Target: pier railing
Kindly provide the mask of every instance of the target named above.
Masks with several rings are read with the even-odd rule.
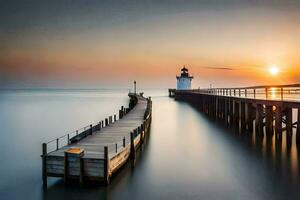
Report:
[[[108,117],[103,120],[100,121],[81,128],[67,134],[61,136],[45,143],[43,143],[43,154],[47,154],[57,150],[72,143],[74,143],[88,136],[93,134],[94,132],[99,131],[103,128],[114,122],[120,119],[128,113],[133,107],[130,107],[126,108],[123,105],[119,111],[119,115],[118,119],[116,114]],[[123,138],[123,140],[117,142],[117,143],[105,146],[108,148],[108,153],[116,153],[125,146],[130,143],[131,132]],[[152,104],[152,102],[150,96],[147,100],[147,106],[146,111],[144,117],[144,122],[148,119],[151,114]],[[140,131],[137,129],[141,128],[141,130],[143,125],[140,127],[133,131],[134,133],[134,138],[138,135]]]
[[[300,97],[300,84],[293,84],[291,85],[270,85],[260,86],[248,87],[226,88],[217,88],[199,89],[191,90],[194,92],[208,94],[223,96],[235,97],[246,98],[260,99],[271,100],[282,100],[280,101],[286,100],[299,101]]]
[[[43,143],[43,154],[47,154],[57,150],[63,147],[72,143],[74,143],[88,136],[93,134],[95,132],[100,130],[104,127],[116,121],[117,121],[117,115],[116,114],[105,118],[106,119],[100,121],[81,128],[52,140],[45,143]],[[119,117],[118,119],[120,119],[127,114],[130,110],[130,108],[126,108],[123,105],[119,111]]]

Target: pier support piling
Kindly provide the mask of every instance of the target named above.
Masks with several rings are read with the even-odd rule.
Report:
[[[276,139],[281,139],[282,137],[282,110],[281,106],[276,106],[275,115],[275,135]]]
[[[269,139],[272,135],[273,131],[273,106],[267,105],[265,109],[266,117],[265,128],[266,126],[266,134]]]
[[[106,145],[104,148],[104,176],[105,180],[104,180],[106,185],[109,185],[110,181],[109,168],[109,161],[108,148]]]
[[[293,132],[292,121],[292,108],[287,108],[285,109],[286,123],[286,139],[287,147],[291,147],[292,143],[292,136]]]
[[[47,164],[46,166],[47,162],[46,164],[47,156],[47,145],[48,144],[44,143],[42,145],[42,171],[43,187],[46,188],[47,188]]]
[[[260,137],[261,138],[263,138],[263,105],[261,104],[257,104],[256,110],[256,114],[255,125],[257,133],[256,135]]]

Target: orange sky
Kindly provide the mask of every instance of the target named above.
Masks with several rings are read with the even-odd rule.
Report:
[[[203,8],[181,7],[172,8],[169,12],[168,7],[159,5],[147,7],[149,13],[145,17],[142,11],[145,7],[135,10],[118,12],[117,16],[101,16],[96,12],[86,16],[87,13],[70,13],[66,16],[62,14],[62,22],[53,22],[43,19],[27,26],[2,29],[1,34],[4,45],[0,49],[0,59],[2,86],[20,87],[24,86],[59,87],[84,85],[89,87],[128,86],[134,78],[144,87],[170,87],[175,86],[175,76],[179,71],[182,65],[187,65],[195,78],[193,87],[208,87],[210,83],[217,87],[222,86],[239,86],[263,84],[280,84],[300,82],[300,63],[299,59],[300,45],[299,39],[300,31],[298,24],[300,18],[299,7],[292,6],[288,3],[293,1],[287,1],[287,5],[283,4],[267,6],[261,5],[235,5],[231,7],[210,5]],[[268,72],[269,65],[277,65],[280,70],[279,76],[271,76]],[[95,19],[100,20],[100,24],[95,23]],[[232,70],[221,69],[225,67]]]

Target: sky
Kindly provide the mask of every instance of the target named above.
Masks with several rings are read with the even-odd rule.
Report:
[[[216,87],[248,86],[266,84],[287,84],[300,82],[300,1],[296,0],[200,0],[196,1],[174,0],[134,0],[116,0],[51,0],[47,1],[35,0],[0,0],[0,88],[29,88],[34,87],[84,88],[129,87],[135,79],[140,87],[151,88],[160,88],[176,87],[176,76],[183,65],[187,66],[194,77],[193,88],[207,87],[211,84]],[[270,66],[278,66],[279,72],[276,76],[269,73]]]

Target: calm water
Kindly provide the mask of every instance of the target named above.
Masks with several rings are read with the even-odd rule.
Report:
[[[291,150],[286,150],[283,144],[279,152],[275,145],[255,144],[253,139],[243,134],[237,134],[208,119],[188,104],[175,101],[167,97],[167,90],[145,91],[146,95],[151,95],[153,100],[153,118],[150,136],[145,145],[134,169],[127,165],[113,179],[111,185],[104,187],[81,188],[76,186],[66,187],[60,179],[48,178],[49,183],[47,192],[42,190],[41,175],[41,143],[52,139],[94,122],[98,121],[109,115],[116,113],[119,107],[128,103],[127,90],[29,90],[27,91],[1,91],[0,96],[0,119],[1,131],[0,150],[1,154],[0,177],[0,199],[144,199],[241,199],[245,200],[262,199],[299,199],[300,192],[298,158],[298,151],[294,145]]]

